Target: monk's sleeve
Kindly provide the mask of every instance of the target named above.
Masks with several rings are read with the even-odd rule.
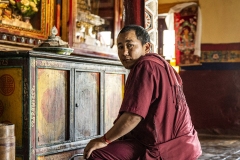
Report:
[[[127,84],[126,82],[124,97],[121,108],[120,109],[120,113],[123,112],[129,112],[134,113],[141,116],[145,118],[147,114],[152,100],[152,95],[155,87],[155,79],[153,74],[152,73],[152,67],[149,62],[144,62],[136,65],[131,71],[128,77]]]

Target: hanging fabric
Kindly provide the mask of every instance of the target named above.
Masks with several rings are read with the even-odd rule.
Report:
[[[199,65],[200,63],[201,51],[201,29],[202,23],[201,16],[201,12],[200,8],[197,3],[193,2],[189,2],[191,3],[184,3],[176,5],[170,9],[167,16],[166,16],[165,20],[168,30],[175,30],[175,47],[176,53],[175,51],[176,63],[178,65]]]

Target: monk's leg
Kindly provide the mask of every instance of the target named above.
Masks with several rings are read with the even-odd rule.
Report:
[[[132,140],[123,140],[115,141],[111,143],[107,146],[103,148],[93,151],[89,159],[87,160],[136,160],[143,156],[145,154],[145,150],[146,150],[144,146],[136,141],[137,140],[130,139]]]

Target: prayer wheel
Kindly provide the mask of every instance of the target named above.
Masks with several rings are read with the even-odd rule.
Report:
[[[15,160],[15,135],[14,124],[10,124],[0,123],[0,160]]]

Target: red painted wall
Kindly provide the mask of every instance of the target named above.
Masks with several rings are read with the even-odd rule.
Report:
[[[205,63],[201,66],[182,67],[182,71],[180,71],[180,75],[183,81],[183,87],[184,91],[190,110],[193,122],[197,131],[201,134],[233,135],[240,135],[240,63]]]

